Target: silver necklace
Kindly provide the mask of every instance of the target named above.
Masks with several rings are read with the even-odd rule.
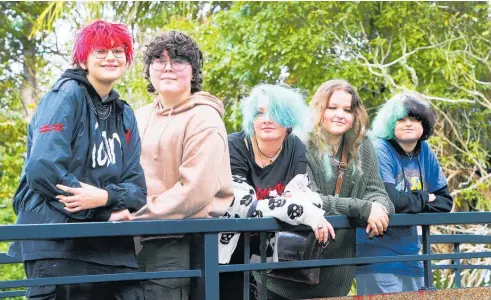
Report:
[[[92,108],[98,117],[99,119],[104,120],[108,118],[111,113],[112,109],[112,105],[105,105],[96,100],[95,101],[91,99],[90,103]]]

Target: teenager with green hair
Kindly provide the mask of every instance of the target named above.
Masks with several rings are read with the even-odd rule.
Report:
[[[307,225],[312,228],[319,242],[327,243],[329,237],[334,238],[334,230],[330,223],[325,219],[320,196],[310,190],[307,175],[307,162],[304,143],[294,133],[302,130],[307,122],[308,108],[301,93],[286,86],[280,85],[261,84],[253,88],[249,97],[243,100],[241,108],[243,119],[241,132],[233,133],[228,136],[228,141],[233,182],[234,200],[224,217],[229,218],[256,217],[273,217],[292,225]],[[238,233],[226,232],[220,234],[219,249],[219,257],[220,263],[244,264],[244,238]],[[220,274],[220,299],[243,299],[243,272]],[[259,254],[259,236],[251,236],[251,254]],[[273,242],[269,242],[267,249],[268,262],[274,257]],[[286,299],[273,292],[268,290],[268,299]],[[251,278],[252,286],[250,293],[256,293],[254,279]],[[255,279],[260,280],[258,274],[254,272]]]
[[[368,124],[368,116],[354,87],[344,80],[330,80],[323,83],[317,90],[310,103],[312,126],[308,126],[307,135],[307,170],[313,192],[319,192],[323,210],[325,215],[345,215],[355,222],[366,225],[365,229],[373,236],[382,234],[387,228],[390,214],[394,213],[394,208],[386,192],[378,171],[375,149],[366,135]],[[298,299],[345,296],[349,291],[354,278],[355,266],[346,265],[323,267],[320,272],[320,283],[313,286],[268,277],[267,288],[285,299]],[[323,250],[323,258],[328,259],[354,258],[356,245],[355,229],[337,229],[335,239]],[[338,176],[344,174],[339,194],[335,193]],[[341,166],[343,149],[348,150],[347,165]]]
[[[432,134],[436,120],[436,116],[429,103],[416,93],[406,93],[397,94],[381,107],[376,116],[372,125],[370,135],[374,140],[381,176],[388,194],[395,207],[396,213],[445,212],[449,212],[452,208],[452,198],[449,192],[446,178],[434,153],[426,141]],[[421,262],[397,262],[365,265],[357,268],[356,276],[358,295],[414,291],[423,287],[423,266]],[[418,255],[420,248],[420,244],[416,226],[409,227],[390,227],[385,233],[383,238],[370,239],[367,233],[362,230],[357,230],[357,257],[381,256]]]

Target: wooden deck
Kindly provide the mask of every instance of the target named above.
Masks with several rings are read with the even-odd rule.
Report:
[[[478,287],[476,288],[454,289],[449,289],[433,291],[424,291],[403,293],[387,294],[379,295],[357,296],[330,298],[324,298],[310,299],[313,300],[320,300],[324,299],[335,300],[402,300],[491,300],[491,287]]]

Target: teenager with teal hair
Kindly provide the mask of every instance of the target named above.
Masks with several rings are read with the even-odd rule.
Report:
[[[373,122],[370,134],[373,139],[377,154],[381,176],[388,194],[395,207],[396,213],[445,212],[449,212],[452,208],[452,198],[449,192],[446,178],[435,155],[426,140],[432,135],[436,120],[436,116],[429,103],[418,94],[405,92],[395,95],[380,108]],[[423,287],[423,266],[421,262],[394,262],[396,263],[374,264],[358,267],[356,275],[358,295],[415,291]],[[357,257],[381,256],[418,255],[420,248],[420,244],[416,226],[409,227],[392,227],[387,230],[382,239],[372,239],[362,230],[357,231]]]
[[[319,193],[325,215],[345,215],[354,221],[366,225],[365,229],[373,236],[382,234],[387,229],[390,214],[395,212],[379,175],[374,146],[366,136],[368,124],[368,116],[354,87],[344,80],[329,80],[319,87],[313,97],[310,106],[312,126],[307,126],[307,169],[312,190]],[[346,266],[321,267],[320,284],[313,286],[268,277],[267,288],[285,299],[300,299],[344,296],[348,294],[354,277],[355,266]],[[324,249],[323,258],[355,258],[355,229],[338,229],[334,240]],[[335,193],[339,174],[344,176],[339,194]],[[341,165],[343,149],[347,150],[347,165]]]
[[[294,133],[304,130],[308,115],[308,108],[301,93],[288,87],[280,85],[260,84],[252,89],[250,96],[243,100],[241,108],[243,119],[241,132],[230,134],[228,140],[233,181],[234,201],[224,217],[231,218],[254,217],[273,217],[293,225],[305,224],[312,228],[319,242],[327,242],[329,237],[334,237],[334,230],[324,217],[324,213],[319,195],[310,191],[307,175],[307,162],[305,146]],[[220,263],[244,264],[244,240],[241,234],[228,232],[220,234],[219,251]],[[220,299],[243,299],[243,272],[220,274]],[[254,235],[251,239],[251,254],[259,254],[259,237]],[[267,255],[269,260],[274,258],[272,243],[268,243]],[[268,299],[285,299],[275,293],[268,291]],[[251,292],[255,292],[255,288],[251,287]]]

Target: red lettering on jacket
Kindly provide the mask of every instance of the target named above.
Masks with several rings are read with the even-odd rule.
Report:
[[[53,124],[45,125],[39,128],[39,133],[44,133],[53,131],[57,131],[59,132],[63,131],[64,125],[59,123],[57,124]]]
[[[51,127],[53,131],[57,131],[61,132],[63,130],[64,124],[52,124]]]
[[[125,136],[126,142],[129,146],[131,135],[131,131],[130,129],[126,129]]]
[[[41,133],[50,132],[51,130],[50,126],[48,125],[46,125],[39,128],[39,133]]]

